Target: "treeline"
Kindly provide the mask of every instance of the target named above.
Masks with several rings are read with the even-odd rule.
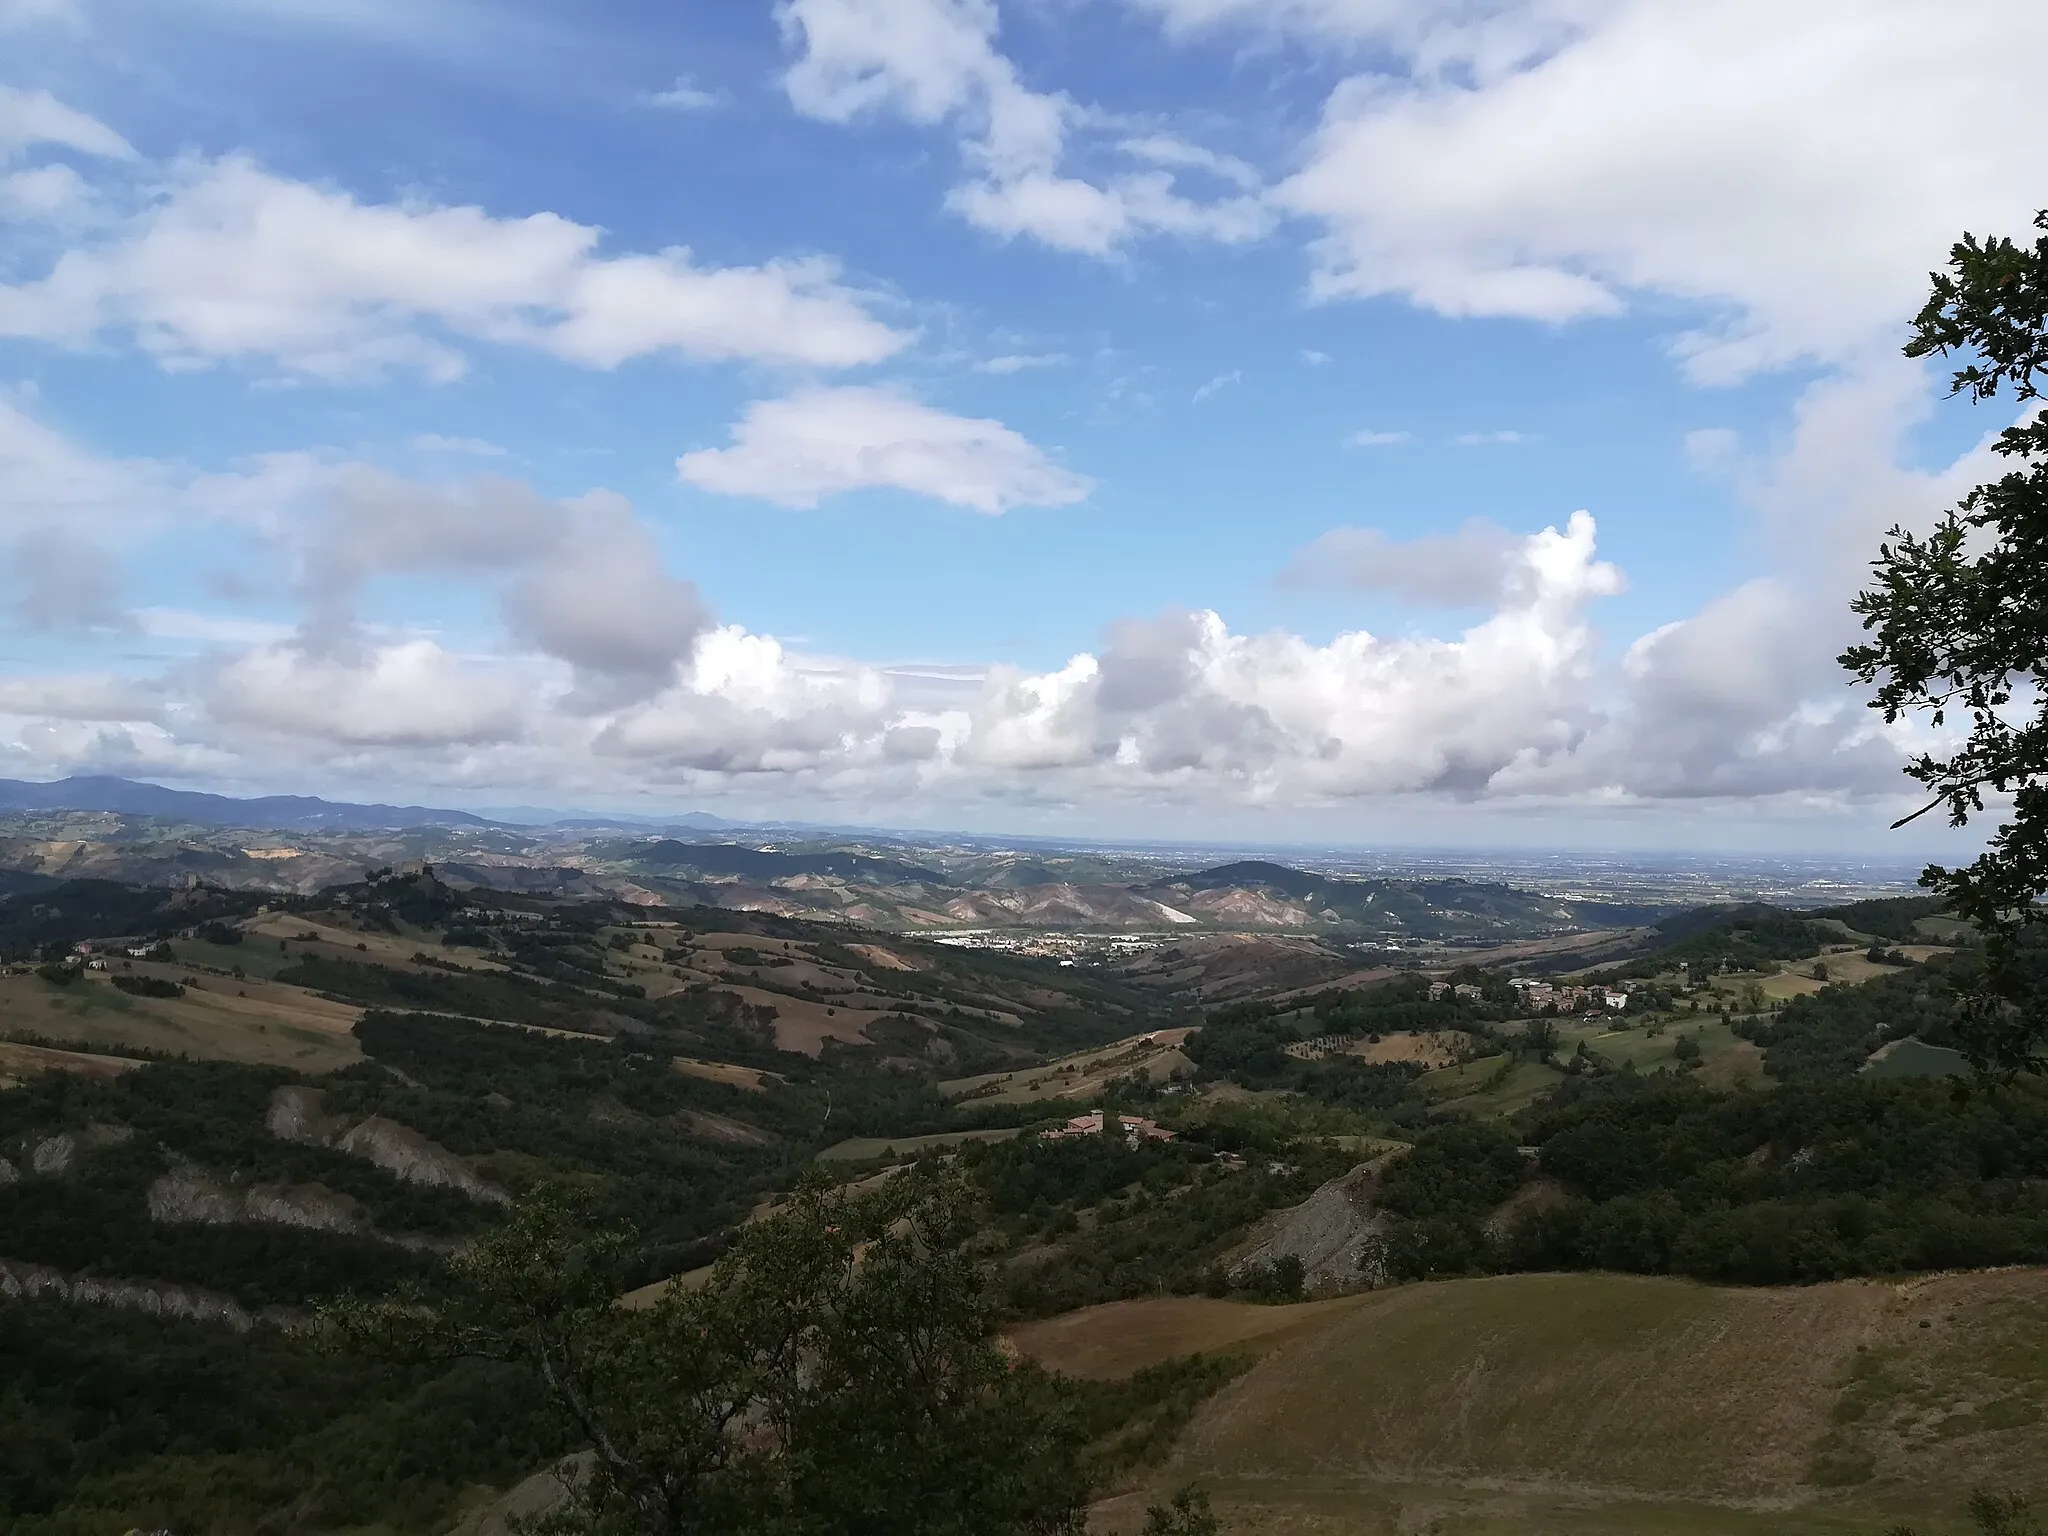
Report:
[[[1781,962],[1816,957],[1842,935],[1815,920],[1758,905],[1742,909],[1707,926],[1691,927],[1705,913],[1688,913],[1659,925],[1659,931],[1673,935],[1657,947],[1616,965],[1604,966],[1587,979],[1595,983],[1632,979],[1646,979],[1672,970],[1737,971],[1773,970]]]
[[[1732,1027],[1763,1048],[1766,1072],[1780,1082],[1808,1082],[1840,1078],[1857,1073],[1875,1050],[1889,1041],[1914,1036],[1931,1045],[1954,1045],[1952,1025],[1956,1004],[1953,983],[1958,962],[1938,957],[1926,965],[1908,967],[1859,985],[1833,983],[1818,992],[1790,999],[1777,1014],[1737,1020]]]
[[[1619,1075],[1572,1081],[1512,1127],[1467,1122],[1434,1128],[1385,1172],[1382,1189],[1389,1271],[1401,1278],[1537,1269],[1608,1269],[1754,1284],[1800,1283],[1857,1275],[2048,1260],[2048,1085],[2030,1082],[1958,1098],[1947,1084],[1927,1080],[1791,1082],[1775,1091],[1716,1093],[1676,1077]]]
[[[9,1536],[88,1536],[127,1529],[201,1531],[227,1536],[344,1529],[439,1530],[455,1498],[475,1484],[507,1484],[570,1449],[573,1442],[527,1377],[514,1369],[470,1361],[449,1369],[400,1368],[319,1352],[272,1329],[241,1336],[201,1323],[48,1302],[0,1303],[0,1515]]]
[[[251,914],[262,903],[289,899],[264,894],[201,888],[176,892],[98,879],[76,879],[0,893],[0,960],[59,959],[81,941],[132,935],[165,938],[187,927]]]
[[[1352,1153],[1305,1138],[1236,1137],[1204,1128],[1193,1133],[1209,1140],[1146,1141],[1133,1148],[1120,1135],[969,1144],[960,1159],[986,1198],[991,1239],[1000,1239],[1012,1256],[998,1271],[1001,1304],[1013,1316],[1045,1316],[1107,1301],[1152,1294],[1189,1294],[1224,1288],[1220,1261],[1254,1223],[1270,1211],[1297,1203],[1356,1162]],[[1280,1155],[1254,1150],[1227,1164],[1215,1157],[1222,1143],[1264,1141]]]

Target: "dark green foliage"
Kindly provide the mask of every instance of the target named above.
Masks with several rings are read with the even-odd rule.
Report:
[[[1895,526],[1874,561],[1872,584],[1851,605],[1872,637],[1839,658],[1858,679],[1877,688],[1872,704],[1889,721],[1921,714],[1935,727],[1968,721],[1967,734],[1946,758],[1923,752],[1905,770],[1958,827],[1986,810],[1986,793],[2011,799],[2008,815],[1976,862],[1960,868],[1929,867],[1921,878],[1952,911],[1986,933],[1988,965],[1974,978],[1958,1034],[1965,1053],[1980,1066],[2003,1072],[2038,1068],[2037,1053],[2048,1032],[2048,1000],[2015,963],[2018,934],[2043,916],[2038,904],[2048,892],[2048,666],[2048,419],[2031,410],[1992,444],[2011,469],[1971,491],[1924,537]],[[2048,365],[2048,234],[2029,244],[1966,235],[1953,247],[1948,270],[1934,275],[1932,295],[1915,320],[1907,356],[1973,356],[1953,377],[1953,390],[1981,402],[2009,390],[2022,407],[2039,398],[2038,374]],[[2033,223],[2048,232],[2048,210]]]
[[[174,892],[83,878],[0,891],[0,958],[20,958],[42,953],[45,958],[58,958],[79,941],[142,934],[165,935],[192,924],[247,914],[264,901],[277,899],[253,893],[197,889]]]
[[[1647,952],[1617,965],[1605,967],[1588,979],[1597,982],[1652,977],[1676,969],[1704,968],[1708,972],[1774,970],[1778,962],[1815,957],[1840,936],[1806,918],[1761,904],[1732,909],[1705,908],[1683,914],[1657,925],[1667,940]]]
[[[168,999],[184,996],[185,989],[182,984],[163,978],[125,974],[115,974],[112,978],[113,987],[127,994],[137,996]]]
[[[364,1162],[328,1149],[278,1141],[264,1129],[269,1093],[291,1075],[243,1065],[165,1061],[105,1082],[50,1072],[0,1096],[0,1149],[12,1153],[43,1137],[71,1133],[82,1145],[69,1172],[30,1177],[0,1188],[0,1255],[81,1273],[172,1281],[227,1293],[250,1307],[295,1304],[331,1292],[376,1290],[426,1269],[419,1256],[371,1239],[263,1225],[212,1226],[151,1221],[147,1207],[148,1188],[178,1157],[237,1187],[259,1183],[321,1186],[357,1200],[366,1218],[383,1231],[458,1234],[477,1225],[477,1208],[452,1191],[404,1184]],[[94,1127],[130,1133],[120,1141],[90,1133]]]
[[[325,995],[375,1008],[425,1008],[478,1018],[569,1027],[606,1005],[582,989],[493,972],[454,974],[405,972],[374,964],[308,955],[278,973],[277,980]],[[584,985],[596,981],[595,977],[584,977]]]
[[[1910,967],[1861,985],[1833,984],[1816,993],[1791,999],[1778,1015],[1739,1022],[1735,1027],[1765,1049],[1765,1068],[1776,1081],[1796,1082],[1839,1078],[1857,1073],[1873,1051],[1887,1040],[1915,1035],[1931,1044],[1953,1044],[1954,995],[1948,966]]]
[[[994,1344],[986,1274],[964,1249],[973,1225],[964,1189],[911,1174],[864,1198],[805,1186],[781,1212],[746,1227],[702,1287],[670,1289],[645,1310],[616,1305],[632,1234],[590,1227],[575,1204],[550,1191],[524,1202],[509,1222],[449,1262],[444,1304],[335,1309],[326,1315],[337,1339],[385,1348],[401,1361],[471,1355],[528,1369],[590,1447],[590,1465],[550,1524],[558,1532],[737,1535],[806,1531],[944,1536],[1042,1536],[1079,1531],[1088,1483],[1080,1459],[1085,1433],[1055,1382],[1041,1372],[1013,1369]]]
[[[90,1536],[139,1526],[233,1536],[280,1536],[378,1524],[412,1532],[438,1529],[449,1501],[469,1483],[510,1481],[567,1448],[563,1429],[519,1372],[482,1363],[398,1370],[349,1357],[319,1358],[284,1335],[263,1328],[243,1337],[197,1323],[43,1303],[0,1304],[0,1526],[14,1536]]]
[[[1149,1505],[1142,1536],[1220,1536],[1221,1527],[1213,1512],[1207,1493],[1191,1485],[1177,1491],[1167,1505]]]
[[[80,972],[77,967],[56,963],[46,963],[36,968],[35,974],[44,981],[57,986],[70,986],[80,978]]]
[[[1238,1355],[1211,1356],[1195,1354],[1145,1368],[1120,1381],[1075,1381],[1067,1384],[1081,1429],[1090,1443],[1086,1461],[1094,1484],[1110,1484],[1138,1467],[1159,1463],[1203,1402],[1251,1366],[1251,1357]]]
[[[2048,1247],[2048,1089],[2018,1088],[1957,1098],[1946,1085],[1923,1080],[1796,1082],[1770,1092],[1715,1093],[1679,1078],[1617,1075],[1580,1083],[1530,1114],[1516,1134],[1534,1149],[1534,1164],[1524,1164],[1507,1132],[1459,1125],[1430,1132],[1386,1172],[1383,1205],[1401,1219],[1388,1230],[1390,1267],[1402,1276],[1528,1269],[1614,1269],[1749,1284],[1799,1283],[1856,1275],[2044,1261]],[[1552,1191],[1503,1229],[1488,1222],[1508,1196],[1539,1172]]]
[[[1100,1302],[1163,1292],[1192,1293],[1210,1288],[1218,1260],[1260,1216],[1299,1201],[1353,1163],[1349,1154],[1310,1143],[1286,1142],[1284,1164],[1254,1153],[1241,1168],[1225,1167],[1200,1142],[1144,1143],[1132,1149],[1119,1137],[1090,1137],[1050,1141],[1030,1138],[965,1146],[960,1161],[985,1198],[993,1238],[1024,1254],[1001,1272],[1000,1292],[1006,1312],[1038,1317]]]
[[[1815,918],[1835,918],[1854,931],[1898,943],[1910,943],[1920,938],[1916,924],[1922,918],[1934,916],[1940,911],[1942,903],[1938,896],[1877,898],[1820,909],[1812,913]]]
[[[197,935],[202,942],[223,946],[239,945],[245,941],[243,930],[222,922],[212,921],[198,926]]]

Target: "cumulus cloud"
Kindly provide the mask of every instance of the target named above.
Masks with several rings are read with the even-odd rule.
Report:
[[[35,145],[49,145],[96,157],[119,160],[134,160],[135,152],[123,137],[91,116],[65,105],[46,91],[32,91],[0,85],[0,163]]]
[[[705,635],[687,675],[675,688],[620,715],[595,739],[597,752],[615,757],[657,763],[671,770],[719,773],[795,772],[806,769],[847,766],[866,743],[878,745],[889,725],[889,698],[880,674],[863,667],[801,667],[776,640],[729,625]]]
[[[1093,181],[1064,173],[1071,135],[1095,117],[1066,94],[1033,91],[994,44],[1000,18],[993,0],[784,0],[778,11],[786,38],[802,51],[784,78],[790,101],[805,115],[840,123],[887,111],[924,126],[957,122],[970,175],[948,199],[952,208],[978,227],[1006,237],[1027,236],[1055,248],[1103,257],[1138,235],[1160,234],[1238,242],[1259,238],[1273,226],[1273,215],[1251,188],[1258,177],[1241,162],[1159,134],[1126,141],[1121,152],[1148,167]],[[1206,200],[1186,196],[1177,178],[1185,170],[1205,175],[1229,190]]]
[[[689,452],[677,460],[677,472],[686,482],[719,493],[761,497],[789,507],[813,508],[826,496],[859,489],[899,489],[993,516],[1021,505],[1069,505],[1085,498],[1094,482],[1053,462],[1041,449],[998,421],[952,415],[883,387],[849,386],[806,390],[784,398],[754,402],[735,428],[732,447]]]
[[[600,231],[549,213],[502,219],[475,207],[365,203],[346,192],[279,178],[244,158],[185,164],[157,198],[97,242],[69,251],[40,279],[0,288],[0,333],[78,346],[109,330],[126,330],[167,368],[192,368],[225,361],[265,362],[319,379],[355,379],[402,367],[445,381],[465,371],[462,340],[531,347],[585,367],[607,368],[650,354],[837,368],[876,362],[907,346],[910,337],[875,318],[828,258],[814,257],[737,267],[702,267],[686,248],[606,257],[597,253]]]
[[[666,684],[710,624],[710,615],[693,584],[669,574],[651,535],[623,497],[595,492],[570,503],[567,531],[548,558],[532,563],[506,596],[506,615],[514,634],[544,653],[569,663],[584,676],[591,700],[640,697]]]
[[[1918,298],[1927,266],[1960,230],[2021,228],[2048,170],[2048,144],[2033,126],[2034,63],[2048,47],[2048,12],[2026,0],[1999,0],[1937,11],[1907,0],[1819,0],[1790,8],[1758,0],[1672,7],[1657,0],[1412,6],[1329,0],[1253,6],[1238,0],[1145,0],[1184,28],[1234,22],[1266,28],[1346,32],[1400,50],[1409,65],[1402,74],[1362,73],[1332,93],[1302,169],[1275,192],[1283,207],[1322,224],[1313,286],[1325,298],[1395,294],[1442,314],[1508,316],[1551,322],[1622,313],[1645,290],[1696,302],[1718,318],[1678,340],[1677,351],[1695,380],[1721,383],[1801,358],[1849,361],[1887,343]],[[1952,152],[1960,123],[1968,123],[1969,154]]]
[[[354,747],[440,747],[509,740],[521,734],[531,706],[518,678],[484,665],[466,664],[428,639],[413,639],[376,647],[351,658],[319,655],[289,643],[251,649],[224,662],[203,679],[197,692],[213,722],[268,735]]]
[[[1281,576],[1282,584],[1299,587],[1325,586],[1367,592],[1382,592],[1417,603],[1451,607],[1475,606],[1497,602],[1520,556],[1520,541],[1496,524],[1474,518],[1449,535],[1426,535],[1399,542],[1377,529],[1346,528],[1329,531],[1300,551]]]
[[[8,546],[4,572],[0,574],[0,591],[9,591],[8,613],[16,626],[30,630],[76,630],[123,625],[125,618],[119,599],[119,584],[110,552],[102,545],[57,528],[41,528],[21,535]]]

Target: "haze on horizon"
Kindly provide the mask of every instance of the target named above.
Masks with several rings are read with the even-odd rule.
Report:
[[[1659,3],[1651,0],[796,0],[677,13],[652,1],[445,0],[0,0],[0,778],[105,772],[183,787],[467,807],[520,805],[1199,843],[1848,851],[1904,860],[1969,845],[1929,818],[1896,835],[1914,736],[1867,711],[1833,660],[1856,631],[1846,605],[1889,525],[1923,526],[1985,474],[2003,413],[1943,400],[1946,370],[1900,358],[1906,323],[1957,235],[2022,231],[2048,178],[2033,105],[2048,10],[2021,0]]]

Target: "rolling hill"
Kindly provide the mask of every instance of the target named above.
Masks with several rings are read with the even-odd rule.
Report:
[[[1013,1337],[1023,1351],[1064,1372],[1116,1375],[1195,1350],[1254,1351],[1259,1363],[1202,1410],[1153,1490],[1197,1478],[1214,1493],[1227,1530],[1265,1533],[1438,1531],[1552,1536],[1669,1531],[1777,1536],[1880,1531],[1907,1517],[1947,1529],[1974,1486],[2048,1493],[2048,1359],[2038,1345],[2048,1312],[2048,1272],[2017,1270],[1781,1289],[1720,1289],[1671,1280],[1603,1275],[1534,1275],[1428,1284],[1282,1308],[1182,1299],[1120,1303],[1021,1327]],[[1142,1494],[1106,1508],[1111,1530],[1135,1530]]]

